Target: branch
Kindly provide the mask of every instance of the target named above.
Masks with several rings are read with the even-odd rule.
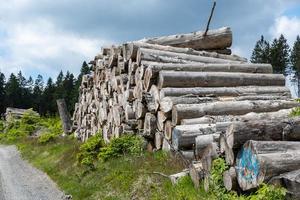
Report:
[[[205,36],[206,36],[209,29],[209,26],[213,15],[216,4],[216,1],[214,1],[212,9],[210,15],[207,25],[204,35]]]

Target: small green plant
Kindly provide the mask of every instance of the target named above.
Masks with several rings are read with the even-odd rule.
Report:
[[[39,126],[45,128],[45,132],[42,132],[38,139],[38,142],[41,144],[45,144],[55,140],[59,135],[63,133],[62,126],[61,122],[59,118],[44,118],[39,122]]]
[[[290,117],[293,117],[300,116],[300,107],[295,107],[297,108],[293,108],[291,114],[290,112]],[[295,101],[300,102],[300,99],[296,99]]]
[[[0,122],[0,134],[4,132],[4,123],[1,119]]]
[[[286,195],[286,189],[284,188],[272,185],[262,184],[259,188],[254,195],[250,195],[247,199],[248,200],[284,200]]]
[[[126,154],[131,155],[138,155],[142,153],[142,147],[143,143],[142,139],[138,136],[132,135],[126,135],[119,138],[116,138],[112,139],[110,143],[106,146],[101,149],[99,155],[98,153],[98,158],[101,160],[105,161],[111,158],[114,158],[122,156]]]
[[[44,133],[40,135],[38,139],[38,143],[43,144],[45,144],[55,140],[56,137],[57,139],[58,135],[54,133]]]
[[[78,163],[91,168],[94,168],[94,164],[93,164],[97,157],[98,153],[99,153],[101,148],[104,146],[104,142],[101,134],[96,134],[96,135],[90,138],[84,143],[80,146],[80,149],[78,154],[77,155],[77,159]]]

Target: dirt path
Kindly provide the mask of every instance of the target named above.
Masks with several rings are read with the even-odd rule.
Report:
[[[25,161],[22,160],[18,151],[15,146],[4,146],[0,145],[0,200],[59,200],[64,199],[64,194],[59,190],[55,184],[47,175],[33,167]]]

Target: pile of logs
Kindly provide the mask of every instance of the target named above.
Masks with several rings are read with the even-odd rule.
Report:
[[[27,112],[31,111],[31,114],[38,115],[36,116],[40,115],[36,112],[32,110],[28,109],[24,109],[16,108],[8,107],[7,106],[6,111],[4,115],[5,115],[5,120],[8,121],[12,120],[13,119],[21,119],[23,115]]]
[[[247,144],[247,140],[268,140],[272,141],[300,139],[299,118],[289,119],[289,115],[292,109],[300,104],[290,99],[290,92],[285,86],[285,77],[280,74],[272,74],[272,66],[268,64],[258,64],[248,63],[246,59],[235,55],[231,55],[232,32],[228,27],[209,31],[206,35],[202,32],[151,38],[102,49],[101,53],[90,63],[93,67],[93,74],[85,75],[82,80],[80,91],[79,101],[76,105],[73,117],[73,128],[77,137],[84,141],[91,136],[101,131],[104,139],[107,143],[113,138],[130,133],[142,135],[148,142],[148,149],[180,152],[187,160],[195,160],[190,166],[190,174],[196,182],[205,177],[211,166],[211,161],[214,157],[224,154],[229,165],[239,167],[238,163],[244,155],[237,156],[237,151],[245,145],[256,145],[254,141]],[[232,168],[226,174],[224,180],[233,180],[231,174],[239,170]],[[244,182],[240,181],[238,186],[247,191],[251,186],[242,186]],[[236,179],[240,180],[241,175],[237,174]],[[253,187],[258,185],[253,183]]]

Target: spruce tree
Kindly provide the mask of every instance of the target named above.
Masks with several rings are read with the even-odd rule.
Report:
[[[91,71],[91,70],[87,63],[85,62],[87,61],[84,61],[81,67],[80,73],[77,78],[76,84],[76,88],[79,89],[82,79],[82,76],[90,73]]]
[[[275,38],[272,43],[270,51],[271,63],[273,67],[274,72],[279,73],[284,73],[287,66],[289,62],[289,55],[290,49],[284,36],[283,37],[282,33],[278,39]]]
[[[52,80],[52,78],[49,78],[47,81],[46,87],[45,87],[42,100],[44,105],[44,109],[42,114],[45,115],[50,115],[52,116],[56,114],[56,107],[55,90],[55,86]]]
[[[43,81],[43,77],[40,75],[38,75],[36,80],[35,81],[33,91],[33,100],[34,104],[33,106],[34,110],[40,113],[42,113],[43,109],[42,101],[43,87],[44,83]]]
[[[5,86],[6,98],[6,106],[10,107],[14,107],[23,108],[22,103],[22,101],[21,96],[22,98],[22,93],[20,85],[17,77],[12,73],[9,78]]]
[[[290,58],[291,62],[292,65],[295,70],[299,73],[300,73],[300,36],[298,35],[294,44],[293,47]]]
[[[262,35],[260,40],[257,41],[253,51],[252,53],[251,60],[252,63],[270,63],[270,47],[269,43],[265,40],[263,35]]]

